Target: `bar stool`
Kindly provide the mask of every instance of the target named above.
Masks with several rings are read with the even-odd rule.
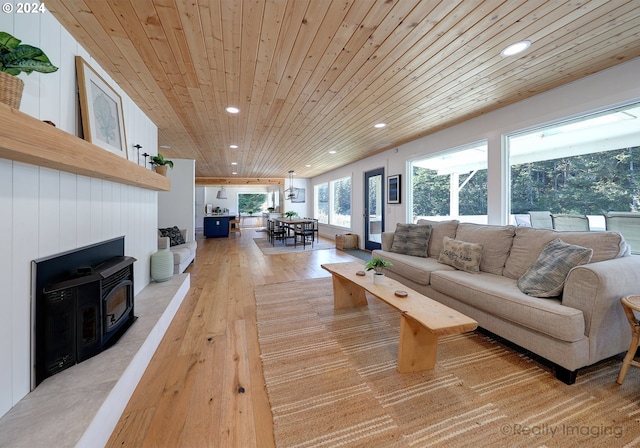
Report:
[[[634,314],[634,310],[640,312],[640,295],[629,295],[621,298],[622,305],[631,327],[632,335],[632,339],[630,347],[623,361],[617,380],[617,384],[622,384],[628,370],[629,366],[640,367],[640,362],[634,359],[640,340],[640,322]]]
[[[241,234],[240,225],[240,218],[238,217],[236,218],[235,216],[229,219],[229,234],[232,233],[236,233],[236,232]]]

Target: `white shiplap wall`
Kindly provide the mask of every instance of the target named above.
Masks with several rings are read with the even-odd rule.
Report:
[[[31,343],[32,331],[30,293],[32,260],[125,234],[125,253],[139,260],[134,264],[136,293],[149,283],[149,256],[157,249],[157,192],[12,161],[0,158],[0,360],[0,417],[29,392],[31,381]],[[20,111],[39,119],[53,121],[57,127],[74,135],[80,135],[79,108],[74,56],[80,55],[122,95],[129,159],[136,163],[133,144],[140,144],[150,154],[157,154],[157,128],[115,84],[91,57],[49,13],[39,14],[0,14],[0,31],[9,32],[24,42],[41,48],[60,70],[51,74],[19,75],[26,82]]]

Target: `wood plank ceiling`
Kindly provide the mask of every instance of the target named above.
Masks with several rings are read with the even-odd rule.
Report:
[[[159,126],[160,151],[169,158],[195,158],[197,177],[282,178],[292,169],[298,177],[311,177],[561,85],[628,60],[640,56],[640,2],[636,0],[551,1],[545,0],[176,0],[46,0],[46,6],[151,119]],[[533,43],[527,51],[509,59],[498,55],[509,44],[525,39]],[[224,110],[229,105],[241,109],[236,116]],[[388,125],[378,130],[372,126],[382,121]]]

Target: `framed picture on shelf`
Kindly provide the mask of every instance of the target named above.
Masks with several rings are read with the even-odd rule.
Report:
[[[388,203],[393,204],[397,204],[401,203],[401,175],[400,174],[396,175],[390,176],[387,177],[388,185],[388,190],[387,188],[388,196]]]
[[[113,153],[127,159],[128,157],[124,124],[122,100],[119,94],[80,56],[76,56],[76,68],[77,72],[84,139]]]

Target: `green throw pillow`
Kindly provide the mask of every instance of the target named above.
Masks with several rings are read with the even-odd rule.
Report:
[[[443,239],[443,247],[439,257],[438,262],[449,265],[463,271],[474,273],[478,273],[482,254],[483,244],[470,243],[458,240],[445,236]]]
[[[525,272],[518,281],[518,286],[522,292],[535,297],[547,298],[561,296],[565,281],[569,272],[573,267],[586,264],[591,260],[593,253],[593,249],[587,248],[581,246],[568,244],[557,238],[546,245],[537,259]]]
[[[391,248],[389,251],[403,254],[426,258],[428,244],[431,233],[431,225],[407,224],[402,224],[398,223],[396,227]]]

